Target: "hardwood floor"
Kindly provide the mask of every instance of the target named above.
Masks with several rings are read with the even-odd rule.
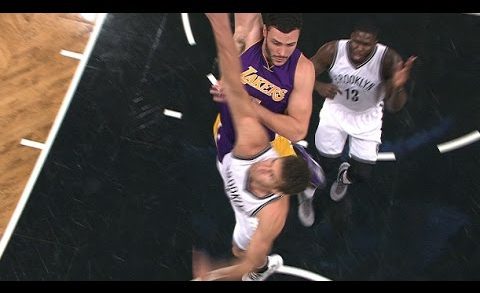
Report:
[[[80,61],[59,54],[62,49],[79,53],[83,52],[93,28],[94,23],[83,19],[79,14],[21,13],[23,14],[0,14],[0,137],[0,232],[2,236],[19,199],[41,150],[21,145],[19,141],[23,138],[43,143],[46,139],[78,65]]]

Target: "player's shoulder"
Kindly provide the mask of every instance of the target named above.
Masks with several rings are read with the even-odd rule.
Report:
[[[276,194],[272,196],[276,199],[272,200],[266,205],[262,208],[261,213],[262,216],[267,218],[268,219],[274,219],[279,216],[281,217],[285,216],[285,213],[288,212],[289,204],[289,196],[287,195]]]
[[[318,56],[322,56],[322,58],[332,59],[336,53],[340,43],[340,42],[345,40],[337,40],[339,39],[335,40],[329,41],[323,44],[319,49],[317,53]],[[343,43],[345,43],[346,42],[342,42]]]
[[[324,50],[325,51],[335,51],[338,45],[341,41],[345,41],[346,40],[335,39],[337,40],[332,40],[327,42],[322,45],[320,49]]]
[[[384,46],[385,50],[383,61],[385,63],[392,63],[392,64],[401,60],[401,57],[396,50],[388,46],[381,44],[380,45]]]
[[[300,73],[304,74],[311,73],[313,74],[314,72],[314,66],[313,62],[309,59],[302,53],[299,58],[297,66],[297,72]]]

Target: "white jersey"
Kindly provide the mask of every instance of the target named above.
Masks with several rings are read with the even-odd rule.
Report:
[[[236,158],[231,152],[225,155],[221,168],[223,169],[221,173],[224,183],[226,193],[233,207],[236,211],[244,214],[250,217],[253,217],[266,205],[282,196],[274,193],[264,197],[257,197],[248,190],[248,171],[252,164],[268,159],[278,157],[278,155],[274,149],[269,148],[252,159],[244,159]]]
[[[242,159],[234,157],[231,152],[225,155],[222,164],[217,159],[217,166],[224,182],[225,190],[235,214],[236,223],[233,234],[233,241],[241,250],[247,250],[249,244],[252,237],[255,232],[258,225],[258,220],[256,215],[263,207],[272,202],[281,198],[283,196],[276,194],[271,194],[265,197],[257,197],[248,190],[248,171],[252,164],[266,159],[279,157],[278,153],[274,149],[270,148],[251,159]]]
[[[378,107],[383,108],[383,100],[385,96],[384,85],[381,74],[382,62],[384,55],[388,48],[385,45],[377,43],[371,54],[365,62],[357,66],[351,62],[348,52],[349,48],[348,44],[349,40],[338,40],[337,45],[336,54],[329,70],[333,85],[334,83],[342,93],[337,93],[334,99],[326,99],[324,103],[339,104],[355,112],[362,112],[369,109]]]

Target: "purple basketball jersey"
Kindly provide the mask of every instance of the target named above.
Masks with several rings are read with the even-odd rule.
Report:
[[[249,95],[259,100],[261,105],[276,113],[284,113],[288,105],[288,100],[294,85],[294,79],[296,67],[301,53],[299,49],[295,49],[291,56],[285,64],[281,66],[274,66],[270,70],[262,52],[262,45],[263,41],[259,41],[248,49],[241,55],[242,69],[241,79]],[[222,162],[224,155],[232,151],[235,138],[235,133],[227,104],[220,103],[219,108],[221,122],[221,126],[218,131],[217,146],[218,159]],[[267,128],[269,134],[270,140],[274,139],[275,133]]]

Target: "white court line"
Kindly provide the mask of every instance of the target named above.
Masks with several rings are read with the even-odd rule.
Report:
[[[377,161],[395,161],[396,159],[395,154],[392,152],[381,152],[383,153],[378,153],[377,157]]]
[[[189,44],[193,46],[193,45],[197,45],[196,44],[191,28],[189,20],[188,13],[181,13],[182,22],[185,33]]]
[[[305,279],[313,281],[333,281],[318,274],[302,269],[285,265],[281,265],[275,272],[275,274],[278,273],[295,276]],[[204,281],[199,278],[198,277],[191,280],[192,281]],[[212,279],[205,281],[214,281],[218,279],[218,278],[213,277]]]
[[[174,118],[181,119],[182,117],[182,113],[180,112],[167,109],[164,109],[163,115],[164,114],[165,116],[169,116]]]
[[[102,12],[98,17],[85,49],[85,51],[73,77],[65,97],[54,121],[47,138],[45,145],[38,158],[28,181],[19,200],[11,218],[0,241],[0,260],[15,228],[36,181],[39,175],[56,136],[61,125],[76,89],[99,34],[107,14]]]
[[[480,133],[477,129],[475,131],[463,136],[441,144],[438,144],[437,147],[439,149],[440,153],[443,153],[451,151],[462,147],[472,143],[476,141],[480,140]]]
[[[281,273],[285,274],[299,277],[313,281],[331,281],[331,280],[315,273],[302,269],[285,265],[279,267],[275,273]]]
[[[83,55],[83,54],[70,51],[61,49],[60,53],[61,55],[75,59],[80,60],[81,60],[81,59]]]
[[[42,143],[26,139],[21,139],[20,144],[26,146],[39,149],[44,149],[45,145],[46,144]]]
[[[218,81],[217,80],[213,74],[211,73],[210,73],[206,75],[212,85],[218,84],[217,83]]]

